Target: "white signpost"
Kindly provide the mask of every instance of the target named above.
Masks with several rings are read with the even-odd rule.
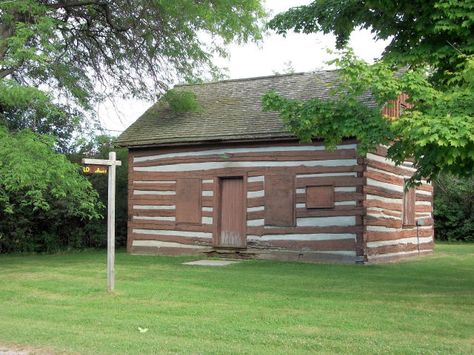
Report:
[[[107,221],[107,290],[110,292],[114,290],[115,284],[115,204],[115,196],[116,174],[116,167],[121,165],[121,161],[116,161],[116,152],[109,152],[109,159],[82,159],[82,163],[86,165],[83,168],[83,172],[88,173],[93,173],[102,174],[108,170],[108,198]],[[105,171],[99,167],[106,167]]]

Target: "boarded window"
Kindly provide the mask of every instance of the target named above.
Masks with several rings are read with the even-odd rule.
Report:
[[[264,211],[265,225],[280,226],[295,226],[295,190],[294,175],[267,175],[265,178],[265,207]]]
[[[403,224],[407,226],[414,226],[416,221],[415,222],[415,217],[416,195],[416,190],[415,188],[411,188],[407,190],[405,190],[403,202],[404,202],[403,207]]]
[[[201,224],[201,179],[189,178],[183,178],[181,179],[177,179],[176,184],[176,223]]]
[[[334,188],[333,186],[306,186],[306,208],[334,208],[335,205]]]

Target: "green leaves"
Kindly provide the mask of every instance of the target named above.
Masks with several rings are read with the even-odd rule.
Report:
[[[155,99],[173,80],[199,77],[216,70],[211,61],[214,53],[225,53],[224,45],[234,40],[242,42],[261,39],[262,20],[265,15],[260,0],[240,0],[198,1],[188,0],[170,1],[128,0],[79,2],[58,1],[19,0],[0,2],[0,69],[4,77],[13,73],[24,83],[34,86],[41,86],[65,95],[76,104],[90,110],[93,99],[100,99],[106,94],[130,96]],[[201,39],[203,34],[212,40],[205,42]]]
[[[424,176],[432,178],[440,172],[447,172],[459,176],[468,176],[474,174],[474,91],[465,92],[463,96],[459,94],[467,88],[460,87],[454,93],[450,91],[438,92],[435,102],[429,105],[425,103],[407,112],[394,122],[393,129],[399,139],[389,151],[392,158],[399,162],[409,157],[413,157],[418,170],[415,178],[419,179]]]
[[[168,91],[164,96],[163,94],[162,100],[168,103],[171,109],[175,113],[198,112],[202,109],[197,100],[196,95],[192,92],[184,90],[179,90],[173,89]]]
[[[391,40],[384,53],[384,60],[402,67],[406,65],[412,66],[431,66],[434,75],[431,79],[443,84],[449,77],[448,73],[455,71],[456,66],[460,63],[460,54],[469,55],[474,54],[474,38],[473,34],[474,14],[474,5],[473,1],[457,0],[410,0],[390,1],[382,0],[362,1],[346,0],[340,1],[316,0],[308,5],[293,8],[286,12],[277,15],[269,22],[268,26],[279,33],[285,34],[289,31],[308,33],[316,32],[331,33],[336,36],[336,48],[341,49],[346,46],[352,32],[359,28],[370,29],[375,39],[387,39]]]
[[[363,152],[378,144],[393,144],[388,151],[389,157],[399,163],[407,159],[413,159],[417,171],[411,182],[417,182],[424,177],[432,179],[440,172],[448,172],[457,175],[474,175],[474,38],[473,34],[474,16],[474,2],[459,0],[404,0],[395,2],[378,0],[364,2],[348,0],[340,1],[315,0],[311,4],[295,8],[278,15],[269,22],[269,27],[283,34],[291,31],[309,33],[314,32],[333,33],[336,37],[336,48],[343,49],[353,31],[360,27],[372,30],[375,39],[389,39],[390,43],[384,52],[383,59],[371,66],[355,57],[351,51],[344,50],[342,57],[333,61],[340,69],[341,84],[334,90],[335,99],[324,103],[313,100],[298,104],[292,101],[291,105],[313,105],[313,111],[288,113],[290,103],[272,98],[271,108],[280,111],[291,129],[300,139],[323,138],[331,145],[344,134],[350,134],[360,140]],[[381,115],[381,108],[402,93],[407,94],[409,98],[408,107],[404,107],[400,119],[389,121]],[[371,93],[375,105],[366,114],[360,104],[363,93]],[[313,125],[294,124],[298,120],[305,122],[312,121]],[[373,131],[366,133],[364,126]],[[340,130],[331,133],[331,128]]]
[[[434,201],[435,207],[434,211],[436,234],[436,238],[439,240],[474,242],[474,177],[466,178],[461,178],[447,174],[441,174],[435,181],[435,197]]]
[[[64,216],[74,216],[84,219],[91,219],[100,217],[100,211],[103,206],[98,200],[98,195],[91,185],[79,172],[79,167],[67,160],[65,156],[53,152],[52,148],[54,144],[53,138],[46,136],[38,136],[27,130],[11,134],[4,127],[0,125],[0,210],[13,215],[18,207],[30,206],[35,210],[49,211],[51,199],[64,201]]]
[[[0,81],[0,105],[3,107],[7,106],[20,108],[24,108],[28,106],[33,107],[39,107],[43,108],[49,105],[51,110],[55,108],[51,101],[51,97],[46,93],[34,87],[24,86],[19,85],[16,81],[4,79]]]
[[[70,148],[73,132],[79,128],[81,113],[76,110],[54,102],[52,97],[47,93],[42,91],[35,87],[19,85],[16,81],[4,79],[0,81],[0,124],[4,124],[9,130],[13,132],[28,128],[37,133],[44,134],[53,134],[57,139],[55,145],[55,149],[65,152]]]
[[[351,51],[347,51],[335,62],[339,67],[340,84],[332,89],[334,97],[328,100],[313,99],[304,101],[294,100],[282,97],[271,91],[263,97],[263,110],[278,111],[290,130],[301,140],[307,142],[317,138],[324,139],[326,146],[332,148],[345,137],[355,137],[359,142],[359,152],[365,153],[375,148],[378,144],[391,145],[388,151],[388,157],[399,164],[412,158],[417,171],[412,180],[413,184],[424,178],[432,179],[440,172],[447,172],[460,176],[468,176],[474,174],[474,83],[472,79],[474,64],[472,57],[468,58],[463,70],[452,74],[456,84],[442,90],[437,89],[429,80],[428,71],[421,68],[393,71],[392,66],[381,60],[371,66],[355,57]],[[410,104],[403,109],[401,116],[395,120],[383,116],[382,107],[392,100],[396,100],[400,93],[408,94]],[[367,93],[371,94],[372,102],[363,101]]]
[[[355,137],[360,140],[359,151],[363,153],[375,147],[382,140],[386,141],[391,139],[390,124],[389,120],[381,116],[377,109],[369,107],[364,103],[356,100],[340,100],[336,99],[330,100],[313,99],[305,101],[293,100],[281,97],[272,91],[263,96],[263,111],[278,111],[280,115],[291,131],[303,142],[309,142],[313,139],[322,138],[327,148],[332,149],[344,138]]]

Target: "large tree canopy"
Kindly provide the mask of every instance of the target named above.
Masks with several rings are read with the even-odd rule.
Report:
[[[345,0],[337,1],[317,0],[306,6],[297,7],[276,16],[269,23],[269,27],[284,35],[291,30],[304,33],[318,32],[333,33],[336,37],[336,48],[341,49],[347,45],[352,32],[359,28],[369,29],[373,34],[375,39],[390,39],[383,55],[384,59],[400,65],[416,66],[429,64],[441,78],[446,79],[447,70],[452,71],[463,60],[458,54],[470,55],[474,53],[474,2],[463,0],[405,0],[397,1],[377,0],[363,1]]]
[[[98,89],[110,92],[145,97],[155,94],[177,77],[185,78],[192,77],[212,68],[211,58],[214,53],[223,51],[222,45],[232,40],[246,41],[260,37],[259,21],[264,14],[259,0],[205,0],[201,1],[191,0],[171,1],[167,0],[119,0],[115,1],[101,0],[2,0],[0,4],[0,78],[12,78],[20,84],[53,88],[86,107]]]
[[[313,32],[334,33],[337,39],[337,47],[343,49],[353,31],[360,27],[370,29],[376,39],[387,39],[391,40],[381,60],[370,66],[345,49],[343,57],[333,62],[340,68],[341,86],[334,89],[334,99],[325,102],[315,99],[304,102],[285,99],[274,93],[267,94],[264,99],[264,109],[279,111],[294,133],[304,140],[322,136],[331,145],[345,136],[352,136],[360,139],[362,151],[370,150],[377,144],[393,143],[388,152],[390,158],[399,163],[409,158],[413,158],[418,171],[413,180],[417,181],[423,177],[432,178],[441,171],[446,171],[459,175],[473,175],[474,169],[474,3],[460,0],[403,1],[335,1],[317,0],[306,6],[297,7],[277,16],[269,22],[269,27],[282,34],[290,30],[307,33]],[[402,93],[408,94],[412,106],[406,108],[398,120],[390,120],[382,115],[382,107]],[[377,103],[374,108],[363,107],[359,102],[358,97],[369,90]]]

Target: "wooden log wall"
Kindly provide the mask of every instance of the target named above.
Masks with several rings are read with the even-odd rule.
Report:
[[[411,163],[407,162],[401,166],[395,166],[393,162],[386,159],[386,148],[380,147],[376,152],[367,154],[364,175],[366,182],[364,189],[364,205],[365,209],[364,226],[364,237],[367,261],[385,261],[432,252],[434,246],[433,211],[432,203],[433,199],[433,187],[426,182],[415,189],[415,220],[421,221],[423,225],[418,227],[414,225],[404,225],[403,221],[404,207],[404,182],[414,173]]]
[[[382,114],[391,118],[394,119],[398,118],[402,114],[404,109],[412,107],[412,104],[408,102],[408,95],[403,93],[399,95],[397,99],[389,102],[382,108]]]
[[[134,150],[130,150],[129,179],[129,223],[128,246],[130,252],[151,252],[185,254],[212,250],[218,239],[218,200],[219,177],[240,176],[244,177],[247,247],[253,250],[277,251],[311,252],[336,255],[353,259],[364,254],[363,245],[363,198],[364,169],[356,152],[355,141],[347,141],[334,151],[327,151],[322,144],[300,145],[296,143],[220,146]],[[294,178],[295,198],[294,204],[295,217],[293,226],[279,227],[265,225],[265,177],[271,174],[292,174]],[[176,181],[183,178],[200,178],[202,183],[202,219],[200,224],[182,224],[176,222]],[[322,186],[334,187],[334,206],[330,208],[306,208],[306,186]]]

